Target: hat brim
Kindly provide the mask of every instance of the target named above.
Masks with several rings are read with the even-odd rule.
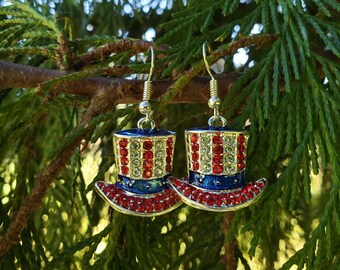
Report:
[[[226,190],[213,190],[203,189],[196,186],[188,183],[187,178],[177,179],[173,177],[169,177],[168,180],[170,184],[177,193],[185,203],[193,207],[198,209],[217,212],[221,212],[234,211],[248,206],[256,201],[261,195],[266,186],[266,179],[263,178],[253,182],[251,182],[242,187],[236,189]]]
[[[113,184],[111,184],[101,181],[95,182],[95,190],[111,207],[120,212],[126,214],[143,217],[149,217],[161,215],[165,214],[173,210],[179,206],[182,202],[181,198],[177,194],[175,191],[170,188],[167,188],[162,191],[157,193],[147,194],[137,194],[129,192]]]

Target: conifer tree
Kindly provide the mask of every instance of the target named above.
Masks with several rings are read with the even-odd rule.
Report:
[[[335,0],[318,1],[314,0],[278,1],[225,0],[203,1],[199,0],[145,1],[112,0],[104,1],[42,0],[0,1],[0,269],[340,269],[340,167],[339,163],[340,75],[340,3]],[[99,180],[113,182],[117,175],[113,155],[112,132],[136,125],[143,86],[142,74],[148,74],[149,64],[144,61],[151,45],[156,55],[152,97],[157,125],[177,132],[173,176],[180,177],[186,176],[184,134],[186,128],[205,126],[211,112],[206,103],[209,97],[209,81],[202,57],[202,45],[206,40],[214,49],[208,57],[210,65],[223,58],[223,73],[216,75],[222,100],[222,112],[231,127],[242,128],[247,120],[251,123],[246,175],[249,181],[263,177],[268,179],[269,184],[259,201],[247,208],[226,214],[201,211],[184,205],[165,215],[154,218],[133,217],[112,211],[93,191],[94,183]],[[245,53],[246,61],[235,65],[235,55]],[[146,41],[145,32],[156,34],[153,42]]]

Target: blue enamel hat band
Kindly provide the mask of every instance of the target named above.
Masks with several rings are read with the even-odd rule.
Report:
[[[217,175],[206,175],[195,172],[190,170],[189,173],[188,183],[196,186],[202,188],[212,190],[226,190],[233,189],[241,187],[245,185],[244,172],[242,172],[235,174],[231,176]]]

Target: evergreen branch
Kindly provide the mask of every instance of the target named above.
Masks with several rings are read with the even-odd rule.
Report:
[[[46,19],[43,15],[39,14],[37,11],[32,8],[26,3],[22,3],[18,1],[12,1],[13,6],[27,13],[26,17],[27,16],[31,16],[43,25],[44,25],[52,30],[56,33],[60,32],[55,24],[55,23],[50,20]]]
[[[74,67],[77,71],[93,63],[101,60],[107,57],[113,53],[125,52],[130,50],[136,53],[144,52],[148,51],[151,46],[155,48],[160,50],[168,48],[167,46],[159,46],[155,47],[153,43],[141,40],[119,40],[113,43],[109,43],[88,53],[84,55],[79,59],[75,62]]]
[[[53,89],[60,92],[79,95],[89,97],[95,96],[99,94],[104,95],[108,101],[114,104],[125,103],[132,103],[136,104],[141,101],[144,84],[144,80],[130,80],[118,78],[86,78],[77,80],[64,82],[55,86]],[[33,88],[50,80],[62,77],[70,73],[64,70],[52,70],[22,65],[0,61],[0,89],[15,87]],[[203,103],[207,102],[209,95],[209,77],[202,77],[196,76],[182,89],[182,93],[171,100],[174,103]],[[236,81],[239,76],[237,73],[223,74],[215,77],[219,83],[219,91],[221,97],[225,97],[231,87]],[[163,95],[174,81],[166,80],[161,81],[153,81],[153,93],[152,98],[156,99]]]
[[[90,124],[91,120],[96,116],[108,110],[113,105],[98,97],[92,99],[91,103],[83,115],[79,125],[73,132],[78,133],[81,129],[85,130],[58,154],[54,158],[41,174],[37,185],[33,188],[31,192],[25,200],[16,214],[13,218],[5,234],[0,237],[0,259],[19,241],[19,236],[25,227],[28,219],[42,203],[43,198],[53,182],[60,172],[60,171],[64,169],[69,160],[80,143],[93,128]]]

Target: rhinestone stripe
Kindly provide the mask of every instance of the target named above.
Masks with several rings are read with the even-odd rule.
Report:
[[[164,136],[144,137],[117,136],[118,135],[113,135],[114,145],[115,159],[118,171],[118,174],[134,179],[149,180],[160,178],[171,172],[172,168],[173,156],[175,140],[175,135]]]
[[[189,170],[205,174],[222,175],[232,175],[238,172],[245,170],[245,159],[248,136],[247,134],[238,132],[222,131],[203,131],[199,132],[193,131],[186,131],[185,138],[186,136],[188,168]]]

